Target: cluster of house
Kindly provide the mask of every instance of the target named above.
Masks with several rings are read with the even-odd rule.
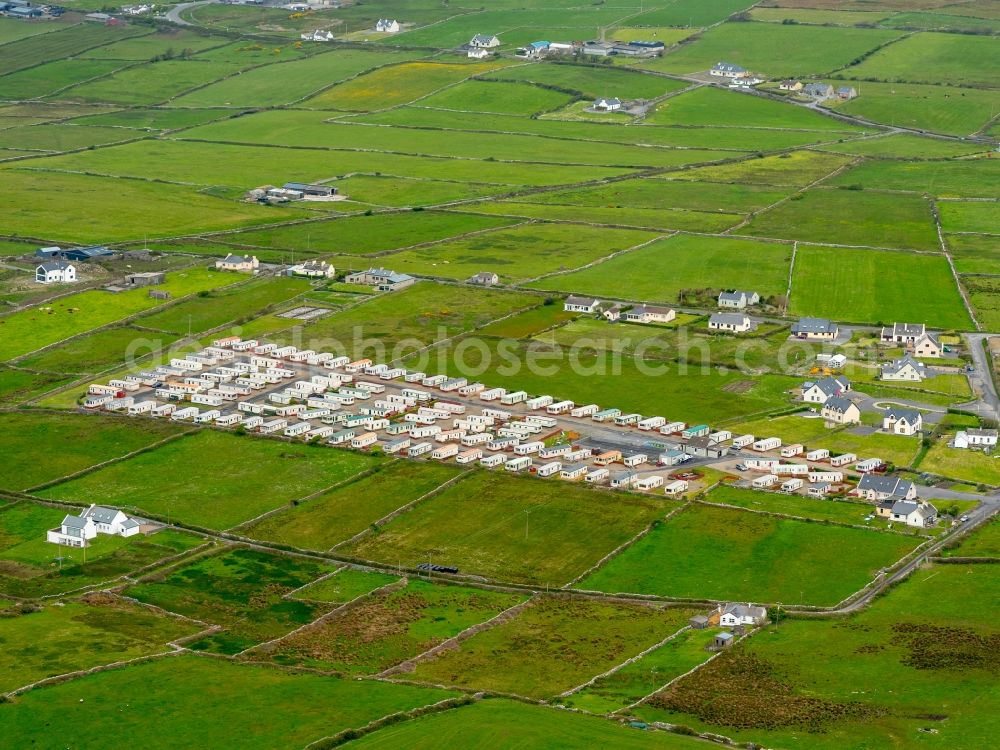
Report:
[[[325,29],[318,29],[316,30],[300,34],[301,41],[320,42],[329,42],[333,41],[335,37],[332,31]]]
[[[496,35],[488,34],[476,34],[465,47],[468,58],[479,59],[484,59],[488,57],[491,50],[498,48],[502,44]]]
[[[720,312],[710,316],[708,324],[709,329],[713,330],[737,333],[753,330],[754,325],[749,316],[741,312]],[[727,290],[720,293],[717,300],[718,307],[723,310],[730,310],[743,311],[750,307],[760,305],[761,299],[757,292],[746,290]]]
[[[279,187],[268,185],[262,186],[248,191],[244,196],[244,200],[248,202],[268,204],[275,204],[307,200],[328,200],[336,198],[339,193],[337,188],[327,185],[296,182],[289,182]]]
[[[706,615],[697,615],[689,618],[689,626],[693,629],[700,630],[710,628],[730,628],[730,631],[717,634],[709,648],[713,650],[719,650],[730,647],[735,641],[736,636],[745,633],[746,629],[758,627],[768,622],[767,610],[762,606],[738,603],[720,604]]]
[[[789,91],[802,95],[818,101],[823,101],[829,99],[835,99],[846,101],[858,97],[858,92],[853,86],[842,86],[835,88],[830,84],[817,82],[809,83],[804,83],[798,80],[791,79],[780,81],[778,90]]]
[[[90,541],[100,533],[124,537],[134,536],[142,531],[143,523],[119,510],[102,506],[92,505],[78,515],[69,514],[65,516],[59,527],[47,531],[47,542],[72,547],[88,547]]]
[[[720,61],[711,68],[709,72],[711,76],[728,80],[728,88],[742,89],[746,90],[765,81],[745,68],[736,64],[723,61]]]
[[[603,301],[595,298],[572,295],[564,299],[564,311],[599,315],[611,322],[622,320],[633,323],[667,323],[675,319],[676,311],[672,308],[649,305],[632,305],[615,302]]]
[[[929,528],[937,523],[937,510],[931,503],[918,499],[915,487],[912,482],[895,476],[865,473],[852,494],[875,503],[875,516],[894,522],[900,522],[912,527]]]
[[[375,291],[382,292],[396,291],[411,286],[416,280],[411,276],[383,268],[372,268],[350,274],[344,278],[347,283],[372,286]]]
[[[44,17],[58,17],[66,11],[60,7],[30,2],[29,0],[0,0],[0,15],[12,18],[23,19],[34,19]]]
[[[321,260],[309,260],[295,265],[293,265],[286,270],[286,275],[291,276],[310,278],[314,279],[331,278],[336,276],[336,268],[331,264]]]
[[[807,381],[801,385],[802,402],[819,405],[821,416],[829,426],[857,424],[861,423],[861,411],[857,404],[846,395],[851,389],[851,383],[844,375],[831,375],[814,382]],[[882,430],[891,434],[909,436],[919,435],[923,427],[922,414],[918,410],[904,407],[891,406],[882,412]]]
[[[647,58],[662,55],[665,47],[664,42],[654,41],[636,41],[626,42],[593,40],[589,41],[558,42],[542,41],[532,42],[517,49],[515,54],[520,57],[534,59],[556,54],[565,55],[577,55],[593,57],[609,57],[618,56],[638,58]]]

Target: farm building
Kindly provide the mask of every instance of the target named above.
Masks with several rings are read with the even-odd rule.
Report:
[[[760,303],[760,297],[758,293],[753,291],[738,290],[720,292],[717,303],[719,308],[742,310]]]
[[[838,326],[829,320],[821,318],[804,317],[792,325],[791,332],[794,337],[805,340],[831,340],[836,338],[839,332]]]
[[[60,260],[55,260],[42,263],[37,266],[35,272],[35,279],[37,283],[45,284],[62,283],[69,283],[77,281],[76,267],[71,263]]]
[[[315,197],[331,197],[338,194],[338,188],[327,185],[296,182],[288,182],[282,186],[284,190],[296,192],[300,193],[304,196]]]
[[[96,259],[108,257],[114,255],[114,251],[104,246],[90,246],[87,247],[67,249],[62,251],[62,258],[70,261],[85,262]]]
[[[841,86],[836,89],[835,93],[838,99],[846,101],[851,100],[858,96],[858,92],[854,87],[848,86]]]
[[[124,278],[124,283],[127,287],[134,288],[138,288],[157,285],[165,282],[165,272],[144,272],[129,274]]]
[[[746,332],[752,329],[752,324],[750,319],[747,315],[732,313],[715,313],[710,316],[708,326],[709,330],[727,331],[737,333]]]
[[[886,409],[883,414],[882,427],[884,431],[899,435],[913,436],[919,433],[922,428],[922,415],[918,410],[899,407],[891,407]]]
[[[243,272],[253,272],[259,269],[259,262],[256,256],[243,256],[230,254],[224,258],[216,261],[215,264],[216,269],[224,271]]]
[[[713,649],[720,650],[728,648],[735,642],[735,638],[733,634],[728,632],[723,632],[716,635],[713,641]]]

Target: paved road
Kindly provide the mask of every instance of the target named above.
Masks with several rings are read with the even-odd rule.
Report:
[[[181,18],[181,13],[191,8],[216,2],[218,0],[199,0],[196,2],[189,2],[176,5],[165,14],[165,19],[172,23],[183,26],[190,26],[195,25]]]
[[[1000,421],[1000,402],[995,385],[990,373],[991,369],[991,362],[984,350],[984,342],[991,338],[991,334],[970,333],[965,335],[969,351],[972,358],[975,370],[969,376],[974,392],[980,396],[979,400],[962,406],[962,408],[977,412],[981,417],[995,421]]]

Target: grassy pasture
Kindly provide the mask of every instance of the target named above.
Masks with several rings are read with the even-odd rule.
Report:
[[[728,164],[693,168],[670,174],[671,179],[731,183],[747,183],[757,185],[788,186],[804,187],[827,176],[852,160],[845,156],[812,151],[795,151],[779,155],[751,158]]]
[[[521,81],[557,87],[569,91],[578,92],[582,96],[590,98],[605,96],[614,90],[622,99],[654,98],[685,87],[682,82],[618,68],[602,68],[593,66],[556,63],[542,63],[533,65],[512,67],[496,71],[482,76],[509,81]]]
[[[134,26],[108,26],[92,23],[84,23],[63,28],[40,36],[23,38],[3,45],[3,59],[0,63],[0,75],[26,68],[45,62],[75,55],[95,47],[128,37],[148,33],[145,28]]]
[[[64,88],[76,85],[88,80],[109,74],[127,64],[117,60],[86,60],[74,58],[49,62],[6,75],[2,79],[0,94],[4,99],[15,100],[35,99],[50,95]]]
[[[929,203],[921,196],[906,196],[868,191],[836,190],[817,188],[808,191],[777,207],[757,215],[741,233],[758,236],[821,242],[938,251],[940,247]]]
[[[368,175],[356,175],[337,180],[333,183],[341,193],[349,197],[350,202],[339,204],[328,204],[323,208],[332,207],[358,211],[374,206],[401,208],[432,206],[462,200],[474,199],[509,192],[508,186],[473,184],[475,183],[421,178],[408,178]]]
[[[683,231],[718,232],[733,226],[742,220],[742,216],[728,213],[712,213],[701,211],[662,209],[633,208],[626,205],[604,206],[587,206],[520,202],[515,200],[504,200],[488,203],[476,203],[457,207],[453,210],[481,215],[486,214],[497,215],[515,218],[573,222],[581,224],[605,224],[611,227],[658,231],[678,230]]]
[[[26,23],[18,19],[3,17],[0,21],[0,45],[41,34],[60,30],[67,21],[43,24]]]
[[[380,533],[363,538],[349,548],[350,555],[392,564],[400,561],[409,566],[426,560],[430,551],[434,563],[458,566],[462,571],[520,583],[560,585],[569,581],[603,556],[641,530],[650,521],[666,512],[666,502],[652,498],[626,495],[614,497],[576,485],[539,481],[490,472],[479,472],[454,485],[383,527]],[[525,521],[530,531],[525,539]]]
[[[288,445],[278,441],[239,437],[223,433],[205,431],[43,491],[45,497],[82,502],[104,503],[133,508],[216,529],[224,529],[341,481],[373,465],[375,459],[361,454],[337,450]],[[267,493],[246,493],[246,487],[267,485],[270,489]],[[164,467],[186,466],[184,473],[164,472]]]
[[[426,211],[390,213],[372,216],[361,216],[261,230],[253,230],[228,236],[225,240],[241,245],[288,250],[343,254],[362,254],[379,253],[425,242],[434,242],[464,233],[505,227],[511,223],[509,219],[461,215],[450,213]]]
[[[63,123],[57,124],[41,124],[7,129],[0,131],[0,147],[15,147],[20,149],[59,152],[112,143],[139,137],[138,133],[117,128],[94,126],[81,126]]]
[[[565,312],[562,307],[556,304],[538,306],[506,319],[488,325],[481,329],[481,334],[487,336],[522,339],[531,337],[545,329],[571,320],[577,317],[576,313]]]
[[[871,139],[847,141],[842,143],[820,146],[822,150],[845,154],[879,158],[898,159],[934,159],[966,156],[982,152],[983,148],[982,144],[964,144],[953,141],[899,133]]]
[[[515,617],[469,638],[455,650],[418,665],[412,676],[418,680],[516,694],[544,700],[580,684],[660,641],[679,629],[696,610],[685,608],[657,608],[640,605],[574,599],[539,597]]]
[[[86,291],[64,296],[44,306],[29,308],[0,317],[0,358],[13,358],[77,335],[159,306],[162,302],[149,298],[144,288],[112,294],[102,291]],[[234,278],[198,268],[171,272],[161,287],[178,297],[219,287],[232,282]]]
[[[628,22],[633,24],[674,26],[690,28],[710,25],[724,20],[730,15],[747,7],[743,0],[678,0],[674,2],[666,3],[660,7],[630,18]]]
[[[987,87],[996,86],[996,77],[990,73],[1000,67],[1000,52],[993,38],[928,32],[911,35],[875,53],[859,64],[846,68],[845,73],[854,77],[936,84],[963,85]]]
[[[393,750],[404,747],[414,750],[431,750],[443,746],[462,747],[471,750],[493,750],[500,739],[502,745],[531,750],[564,750],[586,746],[614,747],[623,750],[695,750],[702,746],[698,741],[667,732],[641,732],[604,719],[505,699],[481,700],[458,710],[437,713],[385,727],[352,742],[358,750]]]
[[[79,57],[86,59],[105,59],[123,61],[145,62],[156,56],[163,55],[171,51],[178,55],[186,52],[189,56],[228,44],[230,40],[224,37],[215,37],[196,33],[188,30],[167,27],[166,29],[138,37],[129,38],[89,50]]]
[[[993,277],[967,276],[961,276],[961,282],[967,293],[971,304],[980,323],[988,330],[995,330],[1000,322],[1000,280]],[[990,267],[981,269],[992,273],[996,272],[995,260],[981,261],[978,265],[986,265]],[[988,246],[990,255],[994,255],[996,251],[996,245],[995,238],[991,237],[984,243]]]
[[[305,503],[295,505],[280,513],[270,516],[241,531],[252,538],[276,542],[304,549],[325,550],[367,529],[383,517],[428,493],[460,474],[458,469],[433,463],[416,463],[396,460],[372,474],[357,478],[344,485]]]
[[[671,73],[690,73],[707,70],[719,60],[727,60],[774,78],[821,75],[841,68],[882,44],[899,36],[899,32],[878,29],[830,28],[802,25],[786,25],[750,22],[722,24],[706,31],[695,40],[646,65],[651,68]],[[782,54],[776,55],[775,50],[781,50]]]
[[[968,536],[956,547],[944,551],[944,556],[992,557],[1000,558],[1000,523],[995,518]]]
[[[721,289],[739,286],[752,274],[756,290],[763,296],[783,294],[786,286],[791,249],[788,245],[749,240],[678,235],[657,242],[587,269],[534,282],[531,286],[549,290],[600,295],[650,302],[676,302],[681,290],[705,287],[708,282]],[[711,280],[705,274],[705,266],[712,267]]]
[[[937,440],[920,463],[919,470],[938,474],[951,478],[977,484],[984,484],[992,486],[1000,486],[1000,463],[991,455],[976,451],[948,448],[946,440]]]
[[[864,518],[872,512],[872,506],[867,503],[812,498],[800,495],[791,495],[742,489],[732,486],[722,485],[707,494],[706,502],[734,506],[759,511],[785,514],[822,521],[829,521],[846,524],[859,525],[864,523]]]
[[[1000,99],[1000,91],[939,85],[928,85],[901,83],[879,83],[866,81],[847,83],[860,89],[860,96],[852,100],[832,103],[837,111],[866,118],[877,122],[947,134],[968,135],[977,131],[990,121]]]
[[[0,690],[10,690],[28,685],[37,680],[99,665],[167,650],[166,643],[183,636],[192,635],[200,629],[195,624],[160,615],[112,596],[94,595],[60,606],[48,606],[39,611],[12,617],[0,617],[0,642],[5,643],[0,655]]]
[[[391,260],[394,269],[402,272],[464,280],[484,268],[497,272],[503,282],[521,282],[543,274],[579,267],[603,257],[655,239],[655,234],[631,230],[611,229],[555,224],[527,224],[519,226],[394,254]]]
[[[1000,234],[1000,202],[961,202],[943,201],[938,204],[941,218],[942,228],[947,232],[954,232],[987,233]]]
[[[0,415],[0,449],[6,458],[0,465],[0,489],[21,491],[82,470],[88,467],[145,447],[180,432],[180,428],[168,422],[132,421],[75,414],[36,414],[12,412]]]
[[[805,24],[834,24],[838,25],[875,24],[887,16],[888,11],[868,11],[862,10],[856,11],[837,9],[786,7],[755,7],[750,12],[751,18],[756,21],[780,23],[786,20],[790,20]],[[817,5],[839,5],[836,1],[831,3],[818,2]]]
[[[296,674],[270,668],[186,655],[105,672],[29,693],[0,711],[0,724],[14,746],[27,746],[38,736],[38,727],[73,718],[75,742],[82,747],[99,747],[111,732],[140,732],[153,721],[159,729],[144,740],[147,747],[157,750],[173,750],[202,744],[221,748],[238,735],[247,750],[290,750],[384,716],[453,697],[455,693],[370,681],[343,681],[313,674]],[[122,696],[128,696],[128,707],[122,707]]]
[[[667,99],[659,104],[653,114],[647,118],[647,122],[657,125],[677,125],[728,126],[839,131],[847,133],[857,131],[854,127],[816,112],[755,96],[745,95],[712,87],[703,87]]]
[[[791,620],[757,634],[746,643],[652,699],[635,712],[645,720],[663,720],[723,733],[737,742],[750,741],[772,747],[798,747],[804,743],[818,750],[861,746],[875,749],[944,747],[968,750],[979,749],[996,728],[997,692],[990,689],[996,669],[996,625],[983,609],[968,603],[995,600],[999,592],[995,566],[943,565],[922,568],[871,606],[845,620]],[[750,678],[754,690],[746,690]]]
[[[921,255],[862,249],[851,249],[805,246],[798,249],[792,281],[791,310],[793,314],[822,316],[837,320],[878,323],[914,316],[936,327],[967,329],[972,326],[944,257],[940,255]],[[904,298],[894,295],[891,290],[901,288],[920,288],[919,296]]]
[[[80,243],[127,241],[150,237],[174,236],[178,234],[256,226],[300,217],[302,213],[294,209],[255,206],[227,201],[198,192],[192,187],[153,183],[141,179],[123,180],[114,177],[11,169],[1,172],[5,186],[22,196],[23,202],[6,202],[0,209],[0,221],[8,232],[30,237],[43,237],[46,241]],[[59,212],[39,212],[36,206],[56,204],[60,206]],[[112,149],[101,149],[58,158],[70,158],[101,153]],[[28,160],[15,163],[20,167],[40,165],[39,161]],[[72,201],[62,200],[68,194],[74,195]],[[45,167],[55,166],[46,159]]]
[[[214,110],[182,109],[131,108],[89,115],[74,119],[74,124],[110,126],[143,130],[168,130],[188,128],[227,116],[226,111]]]
[[[322,578],[293,593],[292,598],[342,604],[368,594],[378,589],[400,580],[399,576],[376,572],[344,567],[333,574]]]
[[[302,328],[302,340],[315,350],[346,352],[353,356],[366,356],[378,361],[390,361],[430,344],[483,325],[520,309],[536,305],[539,299],[532,295],[494,290],[448,287],[446,296],[442,294],[443,287],[434,283],[420,283],[399,292],[379,296],[348,310],[323,318]],[[285,340],[279,334],[275,340]]]
[[[304,102],[305,106],[321,109],[331,109],[362,112],[382,109],[415,101],[447,86],[452,85],[476,75],[503,67],[502,62],[461,63],[407,62],[381,68],[332,87]]]
[[[125,364],[128,359],[165,348],[177,340],[180,335],[170,334],[159,334],[126,326],[103,330],[74,339],[59,346],[27,357],[19,361],[19,367],[53,373],[96,373]]]
[[[482,80],[469,80],[430,95],[419,102],[419,106],[449,110],[520,115],[529,115],[554,110],[566,105],[573,100],[573,96],[548,89],[522,83]]]
[[[164,574],[144,578],[124,591],[127,596],[206,623],[223,626],[223,630],[206,635],[187,645],[194,650],[226,654],[234,654],[259,643],[276,638],[312,621],[333,608],[322,604],[285,598],[288,593],[333,570],[328,564],[236,547],[208,557],[203,557]]]
[[[838,175],[830,180],[830,185],[860,185],[867,189],[895,190],[922,193],[948,198],[977,197],[995,198],[995,186],[1000,178],[1000,159],[974,159],[939,161],[868,161]]]
[[[71,377],[48,374],[38,374],[4,367],[0,367],[0,404],[7,406],[13,405],[35,397],[45,392],[70,382]]]
[[[341,675],[374,674],[421,653],[468,628],[483,622],[526,599],[525,595],[512,594],[411,580],[402,588],[377,593],[346,611],[314,627],[304,629],[272,647],[265,647],[251,656],[258,658],[265,653],[276,663],[337,672]]]
[[[20,502],[0,508],[0,592],[16,597],[29,598],[58,595],[85,587],[114,581],[127,574],[194,548],[203,542],[201,538],[167,529],[149,537],[140,536],[128,539],[116,536],[101,535],[88,546],[85,561],[82,550],[57,546],[46,541],[46,531],[59,526],[69,509],[38,505],[28,502]],[[61,567],[57,557],[62,557]]]
[[[602,591],[641,593],[674,596],[809,604],[831,606],[871,581],[877,570],[892,563],[916,547],[919,540],[903,536],[784,519],[698,504],[675,516],[580,582],[579,588]],[[853,552],[847,560],[842,553],[848,545]],[[836,578],[825,573],[834,567],[839,571]]]

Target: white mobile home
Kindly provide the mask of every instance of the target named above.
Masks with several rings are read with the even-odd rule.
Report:
[[[752,481],[752,487],[756,489],[764,489],[769,488],[776,484],[779,480],[778,477],[773,474],[767,474],[757,478]]]
[[[577,480],[582,478],[588,473],[588,466],[582,463],[564,467],[560,473],[560,477],[565,480]]]
[[[806,459],[812,461],[819,461],[827,459],[830,457],[830,451],[826,449],[815,449],[806,453]]]
[[[404,382],[411,383],[421,382],[428,376],[423,372],[416,371],[410,372],[404,375]]]
[[[398,453],[409,448],[411,444],[410,438],[403,436],[392,439],[384,445],[384,452],[391,455]]]
[[[575,406],[574,402],[570,401],[562,401],[553,403],[546,406],[546,413],[554,415],[561,415],[570,412]]]
[[[163,417],[168,416],[176,410],[176,405],[170,403],[159,405],[154,407],[151,413],[153,417]]]
[[[407,455],[410,457],[416,457],[427,453],[433,450],[433,445],[430,443],[422,442],[411,445],[407,450]]]
[[[145,400],[140,402],[135,403],[128,408],[128,413],[130,416],[151,413],[156,406],[156,402],[152,400]]]
[[[260,416],[245,417],[242,423],[247,430],[253,430],[258,429],[264,422],[264,418]]]
[[[615,488],[626,488],[632,486],[638,478],[637,473],[626,470],[617,472],[611,475],[610,487]]]
[[[488,468],[498,466],[506,462],[507,458],[504,454],[491,454],[483,457],[480,461],[481,465]]]
[[[330,436],[328,442],[333,445],[338,445],[350,442],[355,437],[356,431],[353,429],[345,429],[337,432]]]
[[[783,447],[779,453],[783,457],[792,457],[800,455],[804,450],[804,446],[800,444],[794,444]]]
[[[530,442],[519,445],[514,448],[514,453],[520,456],[525,456],[537,453],[544,447],[544,443],[536,441],[534,442]]]
[[[525,418],[525,422],[532,424],[539,425],[545,428],[552,428],[556,427],[558,423],[556,419],[552,417],[537,415],[527,415]]]
[[[482,450],[478,448],[473,448],[460,452],[456,457],[456,463],[461,464],[467,464],[481,459],[483,454]]]
[[[712,433],[708,436],[710,441],[718,443],[733,439],[732,433],[727,430],[720,430]]]
[[[494,439],[494,435],[491,433],[484,432],[480,433],[465,434],[461,439],[462,445],[470,447],[488,444]]]
[[[507,405],[511,405],[527,401],[529,395],[524,391],[516,391],[511,393],[506,393],[500,397],[501,404]]]
[[[809,482],[814,484],[819,483],[837,484],[843,481],[843,473],[838,471],[810,471],[807,476]]]
[[[294,437],[306,434],[313,428],[309,422],[299,422],[286,427],[283,433],[285,437]]]
[[[200,410],[194,407],[186,407],[175,411],[170,415],[171,421],[184,421],[190,419],[192,419],[200,413]]]
[[[620,415],[614,418],[614,423],[619,426],[628,426],[637,424],[642,419],[642,415],[635,413],[627,414]]]
[[[287,420],[282,418],[275,418],[260,425],[259,431],[264,434],[270,434],[284,429],[288,424]]]
[[[664,478],[659,475],[649,475],[636,480],[634,484],[634,487],[639,490],[646,491],[662,487],[664,483]]]
[[[852,453],[846,453],[841,455],[832,457],[830,459],[831,466],[838,467],[846,465],[857,460],[856,454]]]
[[[442,431],[440,427],[436,425],[422,425],[418,426],[415,426],[410,429],[410,435],[414,438],[421,438],[432,437]]]
[[[591,416],[599,411],[599,406],[595,404],[591,404],[583,406],[577,407],[570,411],[570,416],[579,418],[584,417]]]
[[[232,426],[243,421],[243,415],[239,413],[231,413],[229,414],[222,415],[216,418],[215,423],[220,426]]]
[[[551,458],[565,456],[571,452],[572,448],[571,444],[562,443],[544,447],[539,451],[539,458]]]
[[[781,439],[776,437],[770,437],[768,438],[763,438],[752,443],[751,447],[754,451],[763,452],[775,450],[781,447],[782,443]]]
[[[483,390],[478,394],[480,399],[484,401],[491,401],[500,399],[506,395],[506,389],[502,388],[491,388],[493,389]]]
[[[623,457],[622,462],[626,467],[634,467],[646,463],[648,460],[648,455],[641,453],[637,453]]]
[[[218,396],[214,396],[207,394],[193,393],[190,397],[191,403],[216,407],[222,405],[223,401],[222,397]]]
[[[544,395],[529,399],[525,403],[526,407],[533,410],[545,408],[554,403],[554,399],[552,396]]]
[[[643,420],[637,424],[638,429],[645,431],[656,429],[658,429],[666,424],[666,418],[658,416],[654,416]]]
[[[585,477],[585,481],[589,483],[598,483],[608,479],[610,475],[610,471],[605,468],[597,468],[588,472]]]
[[[438,460],[444,460],[456,456],[459,452],[459,446],[453,443],[436,447],[431,454],[431,458]]]
[[[499,437],[487,443],[487,449],[495,451],[511,450],[520,444],[520,439],[516,437]]]
[[[376,444],[378,437],[376,433],[372,432],[367,432],[357,436],[351,440],[351,447],[355,449],[364,449]]]
[[[305,434],[305,439],[309,440],[329,438],[337,430],[332,426],[325,425],[311,429]]]
[[[458,389],[459,394],[465,396],[475,395],[485,390],[485,385],[481,383],[473,383],[471,384],[466,384]]]
[[[193,419],[195,423],[206,424],[210,424],[222,415],[219,410],[208,410],[201,413]]]
[[[596,422],[601,423],[612,420],[621,414],[621,410],[616,408],[608,408],[596,412],[591,415],[591,419]]]
[[[808,464],[779,464],[771,468],[772,473],[781,476],[807,476],[810,470]]]
[[[860,473],[868,473],[876,470],[882,466],[884,462],[879,458],[872,458],[859,461],[854,468]]]
[[[664,494],[671,496],[676,496],[688,491],[690,483],[685,480],[674,480],[664,486]]]
[[[533,462],[531,456],[518,456],[510,459],[506,462],[505,467],[506,471],[517,472],[531,468]]]
[[[678,421],[673,421],[661,426],[659,429],[660,434],[667,435],[675,434],[683,431],[687,427],[686,423]]]
[[[803,479],[799,478],[792,478],[782,482],[780,488],[782,492],[791,493],[796,492],[802,489],[805,483]]]

